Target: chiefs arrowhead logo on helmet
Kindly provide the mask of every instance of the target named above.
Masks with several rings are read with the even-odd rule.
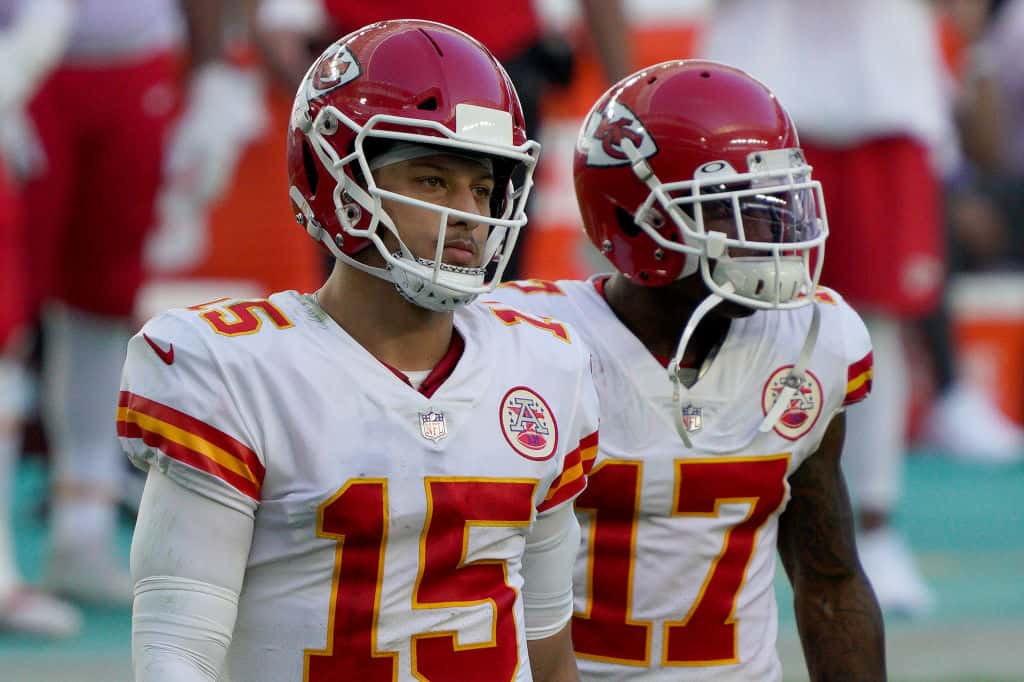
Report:
[[[610,157],[625,160],[628,156],[622,151],[621,144],[623,139],[629,139],[638,149],[643,140],[643,135],[627,127],[635,121],[627,118],[621,118],[614,121],[603,119],[594,135],[597,139],[601,140],[603,152]]]
[[[311,82],[312,95],[321,95],[354,80],[361,74],[361,70],[355,57],[346,45],[340,44],[336,50],[323,56],[319,62],[314,66],[315,70]]]
[[[607,109],[593,112],[585,127],[581,141],[587,156],[586,164],[592,166],[612,166],[629,165],[629,160],[622,146],[623,140],[629,140],[644,158],[648,158],[657,153],[657,147],[653,139],[634,113],[624,105],[614,101]]]
[[[291,127],[307,131],[312,122],[310,107],[311,101],[335,90],[359,77],[363,73],[358,61],[343,39],[330,46],[310,68],[294,100],[290,120]]]

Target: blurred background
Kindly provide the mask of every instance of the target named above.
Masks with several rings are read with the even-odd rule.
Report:
[[[895,305],[887,298],[847,296],[862,313],[892,321],[886,364],[876,360],[875,387],[897,374],[906,394],[883,404],[901,433],[901,460],[876,474],[891,491],[880,513],[893,534],[872,581],[895,580],[886,612],[890,680],[1024,680],[1024,213],[1024,0],[827,0],[533,0],[499,3],[326,0],[0,0],[0,420],[0,679],[12,682],[130,680],[130,585],[127,581],[128,550],[140,483],[115,443],[113,412],[126,337],[159,310],[223,297],[260,297],[280,289],[314,290],[328,271],[322,251],[294,222],[287,197],[285,134],[294,89],[314,56],[334,39],[370,21],[404,15],[447,21],[483,40],[508,67],[543,152],[512,278],[573,279],[609,269],[581,230],[572,186],[571,155],[579,123],[605,87],[637,68],[669,59],[711,56],[743,66],[778,91],[810,146],[834,152],[901,135],[926,151],[927,167],[909,168],[879,159],[860,171],[860,196],[834,209],[829,197],[850,196],[844,171],[821,177],[834,233],[827,257],[884,288],[923,292],[912,305]],[[806,679],[785,579],[780,577],[780,649],[788,680]],[[906,176],[934,183],[935,210],[893,221],[857,220],[907,204]],[[879,279],[874,264],[912,255],[899,283]],[[757,53],[802,55],[796,69]],[[827,45],[811,60],[807,46]],[[930,245],[918,253],[908,240]]]

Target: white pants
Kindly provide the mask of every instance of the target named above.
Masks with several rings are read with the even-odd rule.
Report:
[[[855,508],[862,511],[889,512],[897,504],[902,493],[903,467],[907,444],[906,433],[910,388],[910,380],[901,320],[881,315],[863,315],[873,346],[874,369],[871,394],[866,400],[848,408],[846,437],[842,462]]]

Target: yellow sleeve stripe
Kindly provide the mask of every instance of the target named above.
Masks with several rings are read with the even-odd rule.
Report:
[[[852,393],[863,386],[866,383],[871,381],[873,376],[873,368],[871,368],[849,381],[846,388],[846,393],[848,394]]]

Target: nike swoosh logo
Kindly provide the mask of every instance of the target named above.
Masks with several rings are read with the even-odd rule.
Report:
[[[163,349],[147,335],[143,333],[143,336],[146,341],[158,356],[165,364],[170,365],[174,362],[174,350],[173,343],[169,345],[167,350]]]

